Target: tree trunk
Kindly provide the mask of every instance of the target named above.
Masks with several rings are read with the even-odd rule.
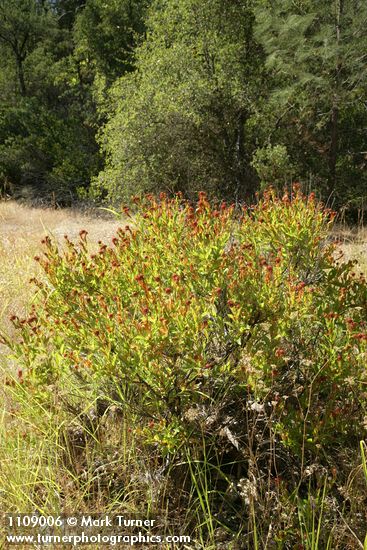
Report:
[[[23,61],[22,57],[18,55],[17,57],[16,55],[16,64],[19,89],[21,96],[25,97],[27,92],[25,82],[23,65]]]
[[[332,108],[331,119],[331,134],[329,154],[329,193],[332,194],[336,187],[336,167],[338,155],[338,143],[339,139],[338,132],[338,125],[339,111],[336,100]]]
[[[329,160],[329,194],[332,194],[335,190],[337,182],[337,177],[336,168],[338,157],[339,134],[338,130],[339,114],[339,106],[338,108],[340,93],[340,78],[342,66],[339,51],[338,51],[335,70],[335,90],[330,121],[330,128],[331,132],[330,137]],[[337,49],[340,45],[340,23],[343,10],[343,0],[335,0],[335,25]]]
[[[238,202],[241,191],[241,185],[243,181],[243,175],[244,153],[244,126],[246,118],[245,113],[241,112],[238,117],[237,130],[237,136],[235,148],[236,175],[235,201]]]

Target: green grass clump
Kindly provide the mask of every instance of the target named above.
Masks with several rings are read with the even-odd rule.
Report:
[[[64,251],[49,237],[44,240],[44,254],[36,259],[44,273],[42,280],[34,279],[38,294],[27,317],[12,316],[16,338],[2,337],[19,364],[18,373],[6,382],[16,401],[18,425],[30,423],[33,436],[25,444],[36,449],[41,437],[52,453],[40,452],[39,467],[25,490],[28,498],[39,509],[68,509],[72,501],[95,510],[128,510],[157,517],[160,530],[184,530],[203,548],[272,548],[287,548],[297,544],[305,548],[341,548],[364,539],[365,524],[356,511],[363,485],[362,471],[350,477],[350,468],[362,437],[366,412],[367,296],[365,278],[354,273],[354,262],[339,263],[328,239],[334,215],[295,188],[293,195],[278,198],[270,191],[254,207],[211,206],[202,192],[195,206],[178,197],[137,200],[130,224],[118,230],[110,245],[100,242],[98,251],[91,252],[86,231],[82,230],[76,243],[66,239]],[[16,504],[16,493],[8,490],[8,499]],[[350,490],[354,491],[354,502],[346,504]]]

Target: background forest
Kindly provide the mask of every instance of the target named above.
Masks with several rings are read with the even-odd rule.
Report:
[[[268,182],[281,188],[296,179],[309,191],[339,207],[362,208],[366,197],[367,57],[367,4],[360,0],[134,0],[0,0],[0,190],[11,195],[50,198],[63,205],[85,196],[116,201],[144,191],[182,192],[190,199],[200,190],[228,199],[247,199]]]

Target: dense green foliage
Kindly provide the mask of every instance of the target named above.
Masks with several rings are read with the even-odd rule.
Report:
[[[366,139],[367,41],[366,37],[367,7],[361,0],[328,0],[322,3],[311,0],[239,0],[55,0],[0,0],[0,183],[7,192],[30,185],[41,193],[74,198],[78,189],[92,187],[92,196],[119,200],[141,191],[182,192],[190,198],[201,188],[214,196],[235,199],[252,196],[256,190],[269,183],[281,187],[296,179],[326,199],[336,200],[336,204],[361,206],[366,195]]]
[[[62,250],[49,237],[44,240],[44,256],[36,258],[44,270],[45,280],[35,280],[38,290],[30,316],[12,319],[18,338],[4,341],[14,350],[20,369],[17,376],[7,379],[21,403],[41,408],[50,419],[62,417],[63,440],[54,451],[66,466],[59,476],[70,477],[84,464],[91,449],[100,454],[112,410],[114,415],[113,431],[129,429],[124,442],[112,446],[115,458],[98,458],[111,469],[110,480],[125,474],[126,438],[135,450],[135,459],[149,479],[164,485],[152,505],[156,514],[167,510],[170,522],[191,518],[193,536],[202,538],[202,548],[209,548],[221,528],[228,542],[241,535],[240,548],[255,548],[254,524],[263,545],[272,524],[271,538],[281,549],[303,542],[297,509],[306,524],[311,500],[324,491],[344,502],[339,488],[351,474],[340,458],[357,452],[365,415],[367,296],[365,279],[354,271],[354,263],[339,263],[328,237],[333,214],[323,209],[312,196],[305,197],[298,191],[279,200],[270,192],[254,207],[238,210],[222,203],[213,208],[202,193],[195,208],[180,198],[154,200],[137,206],[132,224],[119,229],[110,246],[101,242],[99,249],[91,253],[85,230],[76,244],[67,239]],[[347,548],[348,535],[333,534],[345,505],[341,503],[337,511],[326,501],[319,548],[326,548],[331,536],[331,548]],[[128,504],[126,490],[108,495],[111,485],[102,491],[107,505]],[[355,534],[362,540],[364,526],[351,506]],[[353,473],[355,501],[359,498],[361,477]],[[75,443],[76,425],[81,443]]]
[[[88,186],[92,176],[98,173],[103,164],[95,137],[102,120],[102,114],[98,114],[96,97],[103,91],[105,81],[110,82],[116,74],[121,75],[132,69],[132,52],[137,34],[144,29],[142,14],[144,10],[144,2],[114,2],[90,1],[87,6],[81,0],[60,0],[53,2],[30,0],[1,0],[0,8],[0,182],[5,191],[27,194],[31,191],[49,197],[54,193],[58,200],[70,202],[76,195],[76,189]]]
[[[235,196],[255,191],[254,175],[249,167],[250,153],[246,146],[244,134],[246,123],[254,111],[259,84],[259,47],[254,43],[253,34],[254,16],[245,2],[235,3],[218,0],[185,0],[178,2],[157,2],[154,6],[162,5],[160,10],[150,12],[148,38],[137,50],[137,71],[125,78],[119,79],[112,89],[112,113],[102,135],[102,142],[108,158],[106,169],[97,179],[110,190],[112,196],[127,196],[136,190],[164,190],[168,192],[181,191],[191,196],[201,189],[206,189],[214,194]],[[249,136],[252,150],[254,140]]]

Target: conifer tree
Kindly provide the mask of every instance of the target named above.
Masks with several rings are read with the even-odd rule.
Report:
[[[367,97],[367,35],[365,30],[367,22],[367,4],[359,0],[328,0],[321,2],[314,0],[267,0],[258,3],[256,33],[257,38],[267,53],[266,65],[272,80],[273,94],[272,107],[278,127],[284,125],[289,135],[293,126],[292,140],[296,132],[299,148],[308,151],[303,162],[323,176],[326,183],[325,194],[344,193],[342,186],[351,183],[346,181],[353,173],[360,179],[360,187],[363,192],[363,174],[357,170],[361,160],[361,152],[364,148],[362,135],[357,141],[353,135],[363,118],[367,122],[365,104]],[[282,111],[286,115],[281,121],[278,117]]]

